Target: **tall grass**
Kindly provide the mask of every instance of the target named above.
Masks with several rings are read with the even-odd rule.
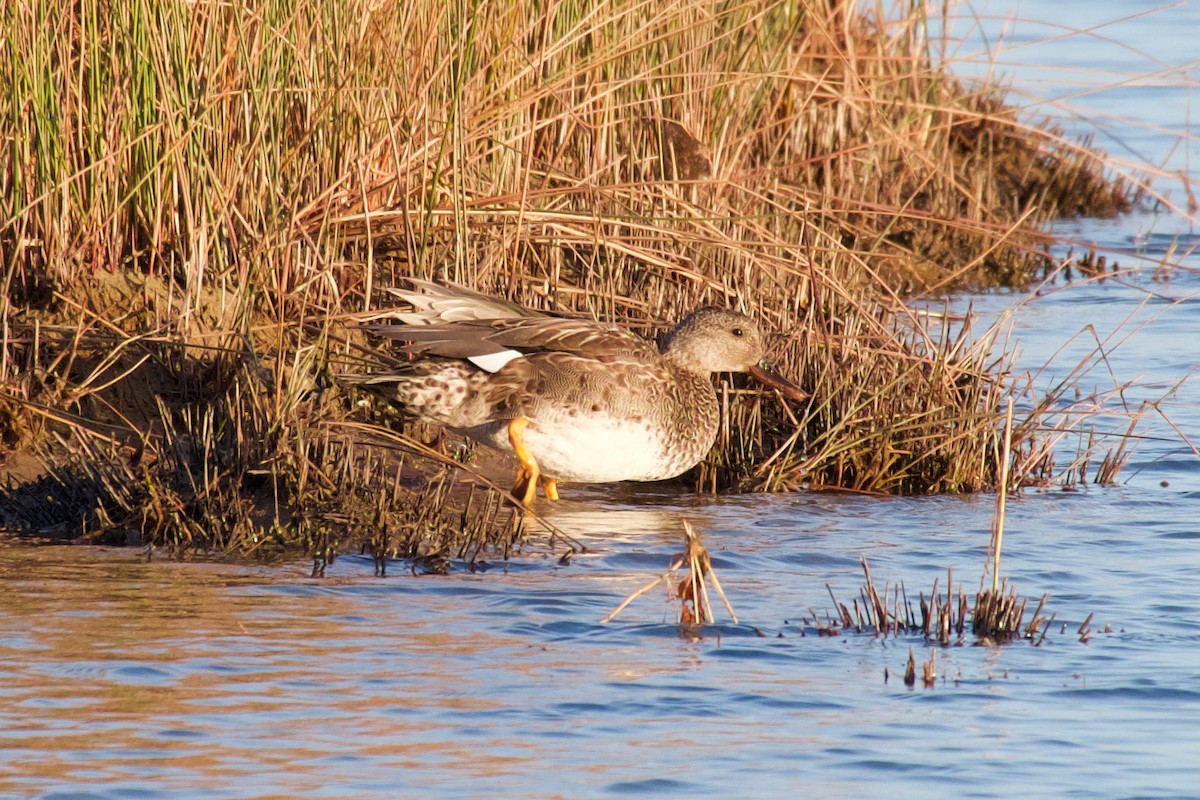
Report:
[[[814,392],[810,407],[785,409],[770,399],[728,388],[731,424],[721,446],[690,479],[705,488],[739,485],[778,490],[806,484],[892,492],[965,491],[991,486],[1004,358],[905,311],[899,300],[909,292],[1024,283],[1047,263],[1040,224],[1060,213],[1110,213],[1128,206],[1129,187],[1104,180],[1101,157],[1017,118],[995,87],[962,86],[931,55],[923,6],[859,12],[839,3],[756,2],[626,3],[317,0],[309,3],[12,0],[0,13],[4,57],[0,61],[0,243],[4,272],[0,423],[6,446],[59,449],[146,465],[172,463],[168,484],[189,518],[189,499],[252,488],[276,508],[305,503],[313,469],[330,498],[339,492],[328,423],[360,411],[331,387],[329,362],[359,353],[342,323],[380,304],[378,289],[409,275],[451,280],[548,308],[626,320],[648,333],[702,302],[740,306],[781,332],[775,360]],[[253,513],[235,536],[211,534],[222,547],[250,541]],[[142,520],[139,529],[156,542],[180,527]],[[286,532],[292,517],[275,510],[267,516]],[[205,512],[203,527],[226,524]],[[379,485],[405,485],[399,472]]]

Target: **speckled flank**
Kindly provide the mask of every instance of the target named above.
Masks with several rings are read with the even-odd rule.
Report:
[[[429,364],[417,364],[408,372],[374,376],[359,384],[386,398],[417,419],[454,428],[467,429],[480,424],[493,416],[495,408],[486,401],[486,388],[490,374],[467,364],[456,362],[434,362]]]

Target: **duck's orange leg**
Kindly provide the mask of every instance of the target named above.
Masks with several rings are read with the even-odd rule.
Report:
[[[544,493],[547,499],[551,501],[559,501],[559,494],[557,488],[557,483],[556,479],[550,478],[543,475],[541,479]]]
[[[512,490],[512,494],[527,506],[531,504],[535,498],[540,469],[536,460],[525,445],[523,435],[529,420],[521,416],[510,421],[508,425],[508,432],[511,445],[520,463],[516,478],[516,482]]]

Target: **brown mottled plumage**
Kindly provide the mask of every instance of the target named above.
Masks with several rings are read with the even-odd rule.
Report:
[[[711,448],[717,432],[719,407],[710,376],[717,371],[746,371],[794,398],[802,396],[797,388],[760,366],[764,340],[755,322],[742,314],[709,307],[691,313],[668,335],[661,352],[654,344],[614,325],[551,316],[456,287],[413,281],[416,290],[392,290],[414,309],[397,315],[402,324],[367,326],[373,333],[406,343],[406,349],[422,358],[394,373],[346,376],[346,381],[384,397],[415,418],[453,428],[491,446],[516,453],[522,465],[514,493],[530,503],[540,473],[548,496],[556,499],[555,481],[608,482],[627,480],[650,481],[675,477],[699,462]]]

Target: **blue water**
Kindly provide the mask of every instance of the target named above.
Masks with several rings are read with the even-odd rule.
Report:
[[[646,487],[573,488],[550,517],[593,549],[565,566],[539,551],[479,574],[413,577],[399,567],[378,579],[368,558],[341,558],[317,581],[304,564],[267,568],[143,561],[130,551],[0,545],[0,797],[150,798],[317,797],[959,797],[1200,798],[1200,457],[1191,448],[1200,443],[1200,261],[1196,226],[1185,215],[1162,210],[1115,221],[1085,220],[1062,226],[1063,233],[1113,249],[1126,270],[1115,279],[1052,284],[1042,292],[955,298],[952,309],[986,323],[1011,313],[1019,364],[1043,390],[1105,343],[1087,378],[1116,432],[1145,401],[1136,448],[1115,487],[1030,491],[1009,500],[1003,572],[1034,605],[1043,592],[1055,620],[1043,645],[927,647],[919,637],[818,636],[811,610],[824,622],[830,591],[849,604],[863,583],[858,558],[867,557],[878,585],[903,580],[910,599],[951,574],[971,593],[978,587],[994,505],[992,497],[870,498],[827,495],[697,498]],[[1193,1],[1105,30],[1122,45],[1066,40],[1038,49],[1028,43],[1047,29],[1013,22],[1006,52],[994,49],[1021,91],[1055,97],[1196,58],[1200,11]],[[1189,105],[1194,64],[1154,81],[1088,91],[1071,101],[1100,117],[1108,141],[1129,143],[1125,156],[1199,173]],[[629,594],[653,580],[680,549],[685,519],[702,534],[741,623],[735,626],[717,601],[718,621],[696,637],[675,626],[677,610],[660,586],[638,598],[611,624],[599,623]],[[1022,4],[1019,17],[1053,19],[1077,27],[1129,14],[1127,3]],[[919,663],[936,652],[938,679],[930,689],[901,680],[911,647]],[[1057,448],[1068,461],[1076,440],[1068,435]],[[1076,631],[1091,613],[1091,637],[1084,643]],[[1162,188],[1179,201],[1180,183]],[[1179,266],[1159,271],[1168,253]],[[1086,114],[1068,123],[1086,131]]]

